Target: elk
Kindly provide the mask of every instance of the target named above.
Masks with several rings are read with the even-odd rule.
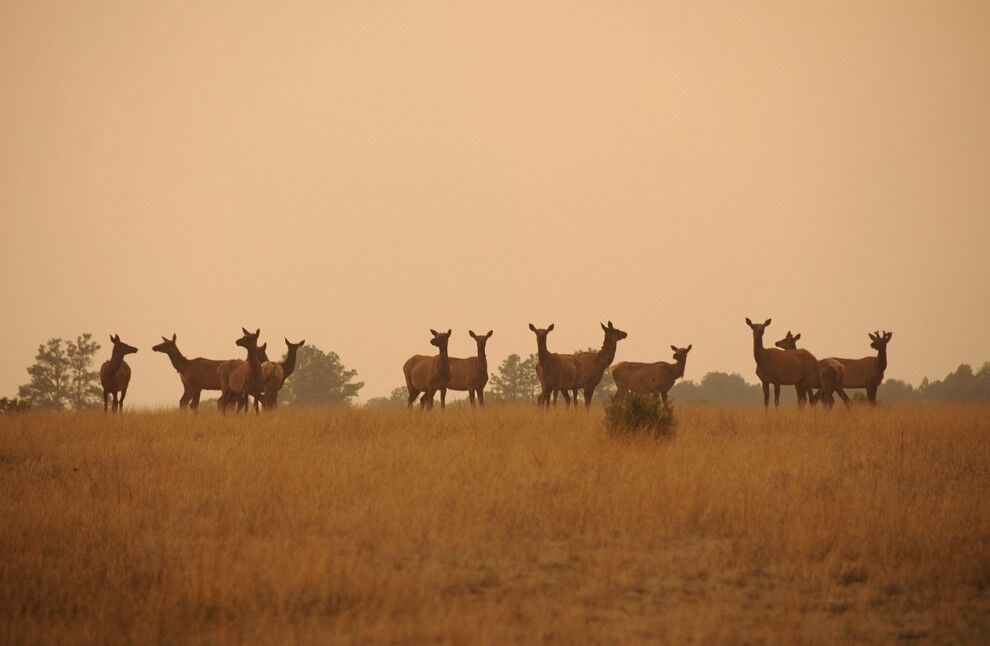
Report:
[[[112,394],[112,412],[122,412],[131,374],[130,368],[124,360],[124,356],[138,352],[138,349],[121,341],[119,335],[111,335],[110,339],[113,345],[111,358],[103,363],[99,374],[103,392],[104,412],[108,410],[108,400]]]
[[[260,335],[260,328],[255,333],[251,333],[242,327],[243,336],[234,343],[246,350],[247,358],[243,362],[235,360],[222,363],[218,369],[221,385],[221,395],[218,405],[222,413],[226,411],[227,407],[232,403],[246,407],[246,398],[242,400],[246,395],[261,391],[264,385],[262,363],[259,357],[258,339]]]
[[[305,339],[296,344],[284,339],[287,349],[285,358],[280,362],[271,362],[263,363],[264,390],[265,398],[264,404],[266,408],[277,409],[277,396],[285,381],[294,371],[298,349],[305,344]],[[256,396],[254,407],[257,413],[259,400]]]
[[[755,324],[747,317],[746,322],[753,332],[753,351],[756,364],[756,374],[762,384],[765,408],[769,406],[769,387],[773,383],[775,407],[779,407],[780,385],[795,385],[797,389],[799,407],[803,407],[811,384],[818,382],[816,358],[807,350],[784,350],[776,348],[763,348],[763,338],[765,330],[771,323],[771,318],[760,324]]]
[[[478,404],[484,407],[484,390],[489,378],[486,354],[486,343],[493,333],[492,329],[486,335],[478,335],[469,329],[469,335],[475,340],[477,347],[477,356],[468,358],[449,358],[450,378],[447,388],[451,390],[468,392],[471,406],[475,407],[475,397],[477,396]]]
[[[574,360],[573,356],[548,352],[547,339],[548,335],[554,328],[554,323],[550,324],[547,328],[538,329],[531,322],[528,327],[536,336],[538,350],[536,371],[541,387],[541,392],[538,398],[538,406],[550,406],[552,394],[554,407],[555,406],[558,392],[563,392],[565,400],[565,406],[570,404],[569,390],[574,390],[576,398],[577,380],[577,365]]]
[[[828,358],[817,361],[817,380],[809,386],[808,395],[809,403],[813,406],[820,399],[825,407],[831,408],[834,403],[833,393],[838,392],[848,408],[848,399],[842,391],[842,384],[844,372],[844,365],[832,358]],[[789,329],[784,338],[776,342],[775,346],[784,350],[797,350],[796,342],[802,337],[800,333],[794,335]],[[818,393],[814,393],[813,388],[819,388]]]
[[[612,322],[608,320],[608,325],[600,324],[604,334],[603,347],[597,352],[577,352],[572,355],[577,367],[577,382],[572,392],[577,406],[577,391],[583,389],[586,407],[590,407],[594,391],[600,382],[605,371],[611,364],[615,356],[618,341],[627,338],[627,333],[613,326]]]
[[[179,401],[180,410],[190,407],[193,411],[197,410],[202,390],[221,390],[220,381],[218,370],[223,361],[202,358],[188,359],[177,349],[177,337],[174,333],[171,339],[162,336],[162,343],[153,346],[153,350],[167,355],[180,378],[183,388],[183,393]]]
[[[883,332],[876,331],[868,335],[871,341],[870,347],[877,351],[877,356],[854,359],[833,358],[844,366],[845,371],[842,382],[842,387],[836,391],[844,401],[848,402],[848,398],[843,391],[844,388],[865,388],[870,403],[875,405],[878,386],[882,383],[887,365],[887,345],[892,337],[892,332],[883,331]]]
[[[622,362],[616,365],[612,372],[617,388],[617,394],[621,395],[629,391],[647,393],[660,396],[665,407],[668,403],[668,393],[676,380],[683,377],[685,369],[687,356],[694,344],[690,344],[684,348],[678,348],[672,345],[674,364],[661,361],[656,363]]]
[[[434,405],[433,396],[435,392],[440,391],[441,408],[445,408],[445,396],[451,377],[451,368],[448,353],[448,344],[451,333],[450,329],[444,334],[431,329],[432,338],[429,343],[438,348],[439,352],[437,356],[414,355],[405,362],[403,370],[408,391],[408,406],[410,410],[419,393],[423,393],[421,407],[432,409]]]

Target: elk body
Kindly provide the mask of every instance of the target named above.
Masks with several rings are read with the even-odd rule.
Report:
[[[681,349],[672,345],[674,364],[661,361],[654,363],[628,362],[621,362],[614,367],[612,373],[619,396],[629,391],[659,395],[665,406],[668,402],[668,393],[673,386],[676,380],[682,378],[684,374],[688,352],[692,349],[693,344]]]
[[[239,406],[243,403],[246,409],[246,395],[262,391],[264,383],[263,379],[262,362],[259,356],[259,350],[257,342],[260,335],[260,329],[253,334],[242,328],[243,336],[234,343],[245,349],[247,356],[244,362],[233,361],[223,362],[218,370],[221,384],[221,396],[218,404],[221,412],[226,412],[227,407],[232,403]]]
[[[818,381],[817,368],[817,359],[807,350],[784,350],[776,348],[764,348],[763,339],[765,329],[771,324],[771,318],[760,324],[755,324],[747,317],[746,322],[753,332],[753,350],[756,363],[756,374],[762,384],[765,408],[769,406],[769,390],[771,383],[774,387],[774,399],[775,407],[779,406],[780,386],[785,385],[793,385],[797,388],[799,408],[804,405],[809,389]]]
[[[590,407],[594,391],[600,382],[606,369],[610,366],[615,356],[618,341],[627,338],[627,333],[613,326],[612,322],[608,320],[608,325],[600,324],[604,334],[603,347],[597,352],[579,352],[572,355],[577,368],[577,378],[573,394],[577,406],[577,390],[583,390],[586,407]]]
[[[131,375],[130,367],[124,360],[125,355],[136,353],[138,349],[121,341],[118,335],[111,335],[110,339],[113,345],[111,358],[102,364],[99,374],[103,392],[104,411],[107,412],[109,399],[112,395],[112,412],[122,411]]]
[[[174,333],[172,338],[161,337],[163,342],[153,346],[153,350],[167,355],[180,378],[183,388],[183,393],[179,401],[180,409],[184,409],[188,406],[194,411],[198,408],[201,392],[205,390],[221,390],[218,370],[223,361],[201,358],[187,359],[177,348],[177,337]]]
[[[844,371],[844,366],[838,361],[832,358],[828,358],[817,361],[817,380],[809,385],[808,396],[809,401],[812,407],[819,398],[825,407],[831,408],[834,403],[833,393],[838,392],[846,405],[849,405],[848,399],[842,391],[842,386]],[[789,329],[784,338],[775,343],[776,347],[785,350],[796,350],[798,340],[802,337],[800,333],[794,335]],[[813,388],[819,388],[817,394],[813,392]]]
[[[571,399],[567,392],[574,390],[576,399],[577,385],[577,365],[573,356],[549,352],[547,345],[548,334],[554,329],[554,324],[550,324],[547,328],[538,329],[531,322],[528,327],[536,336],[538,350],[536,371],[541,387],[541,392],[538,398],[538,406],[549,406],[553,396],[553,404],[556,405],[557,392],[563,392],[565,400],[565,406],[570,404]]]
[[[484,390],[489,378],[486,354],[486,343],[494,332],[490,330],[486,335],[478,335],[469,329],[469,335],[475,340],[477,347],[477,356],[468,358],[449,358],[450,378],[447,388],[451,390],[468,392],[471,406],[475,406],[475,399],[477,395],[478,404],[484,407]]]
[[[404,363],[403,370],[408,392],[408,407],[411,408],[414,401],[422,392],[423,396],[421,407],[432,409],[434,404],[433,397],[436,392],[440,392],[441,409],[445,407],[445,396],[451,377],[450,360],[448,354],[448,344],[451,330],[441,333],[431,329],[432,338],[430,344],[438,348],[439,353],[435,356],[417,355],[412,356]]]

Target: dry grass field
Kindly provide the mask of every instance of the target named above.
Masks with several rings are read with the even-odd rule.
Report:
[[[990,410],[976,407],[889,407],[807,411],[688,407],[680,407],[678,434],[672,441],[612,438],[601,431],[602,410],[538,412],[535,408],[450,409],[432,414],[360,410],[288,410],[255,418],[167,413],[12,415],[0,419],[0,643],[72,642],[535,642],[695,641],[736,642],[928,641],[988,642],[990,634]]]

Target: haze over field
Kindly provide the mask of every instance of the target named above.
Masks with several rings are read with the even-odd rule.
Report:
[[[557,323],[550,349],[568,351],[601,343],[600,321],[610,319],[630,334],[619,346],[618,360],[669,360],[669,345],[693,345],[686,378],[717,369],[753,377],[752,338],[743,317],[774,318],[767,339],[801,330],[803,346],[821,355],[870,355],[868,330],[894,330],[887,377],[916,381],[990,358],[987,245],[990,219],[990,2],[919,3],[648,3],[562,5],[447,3],[170,4],[4,2],[0,7],[0,181],[5,316],[0,327],[0,395],[14,395],[41,341],[91,330],[108,353],[111,331],[136,346],[129,404],[174,404],[181,393],[168,359],[149,350],[160,335],[174,333],[187,356],[241,357],[234,344],[242,325],[260,329],[277,356],[284,336],[336,351],[366,384],[363,399],[402,384],[401,364],[411,354],[428,352],[429,328],[454,328],[450,353],[467,357],[475,347],[466,330],[496,330],[487,350],[492,370],[506,355],[536,350],[526,323]]]

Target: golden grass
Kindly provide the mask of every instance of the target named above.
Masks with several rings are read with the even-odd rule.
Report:
[[[369,641],[373,642],[638,641],[880,641],[913,638],[942,642],[990,640],[990,410],[976,407],[891,407],[814,411],[682,407],[675,440],[618,440],[601,432],[601,413],[491,407],[479,412],[461,408],[433,412],[284,409],[258,418],[163,413],[0,416],[0,642]]]

